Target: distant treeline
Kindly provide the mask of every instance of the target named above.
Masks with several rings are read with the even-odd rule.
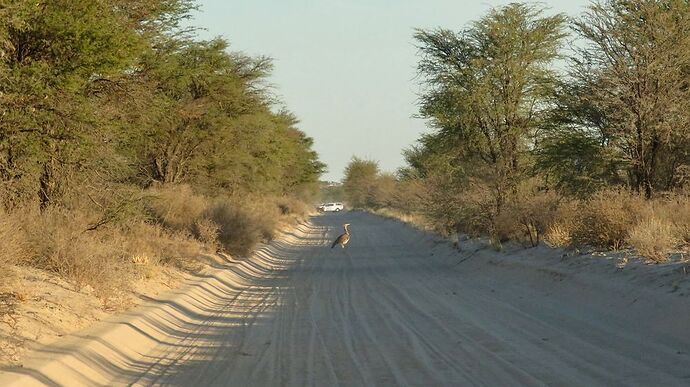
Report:
[[[421,212],[439,229],[490,235],[497,241],[516,238],[536,243],[541,235],[557,229],[564,244],[579,242],[617,248],[631,240],[636,228],[655,227],[657,232],[674,235],[664,247],[671,249],[690,242],[690,208],[683,203],[668,211],[666,220],[651,201],[662,200],[686,203],[690,174],[690,3],[685,0],[605,0],[593,2],[583,14],[571,20],[562,14],[549,15],[544,6],[515,3],[495,9],[458,32],[448,29],[418,30],[414,36],[419,50],[418,68],[423,87],[420,97],[420,114],[434,130],[405,152],[408,166],[399,171],[393,188],[390,176],[376,176],[377,184],[362,184],[362,170],[375,177],[375,165],[356,159],[348,168],[345,190],[356,203]],[[605,226],[586,237],[586,230],[610,221],[615,232]],[[567,216],[564,206],[576,206]]]
[[[231,195],[244,193],[281,195],[313,193],[324,166],[312,149],[312,140],[296,128],[297,120],[292,113],[279,108],[266,81],[272,67],[270,59],[231,52],[225,40],[198,41],[192,31],[181,27],[181,22],[189,17],[195,3],[188,0],[52,0],[48,1],[2,0],[0,4],[0,197],[6,210],[29,203],[36,203],[42,207],[68,204],[75,197],[95,196],[122,186],[145,188],[155,184],[186,183],[201,191],[219,191]]]

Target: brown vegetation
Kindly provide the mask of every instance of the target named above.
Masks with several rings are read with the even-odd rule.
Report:
[[[690,250],[690,198],[683,193],[663,195],[648,200],[642,194],[622,188],[603,189],[585,197],[578,197],[563,195],[554,190],[544,190],[535,179],[521,184],[508,196],[500,212],[496,213],[495,201],[485,185],[474,184],[456,194],[447,184],[427,179],[428,186],[421,185],[421,180],[399,176],[392,184],[375,171],[360,185],[366,187],[367,201],[361,205],[377,214],[411,223],[423,229],[434,230],[446,235],[460,233],[475,236],[487,235],[498,248],[506,241],[514,241],[527,246],[537,246],[541,241],[552,247],[572,248],[588,246],[605,250],[615,250],[633,248],[642,256],[654,262],[665,262],[673,252]],[[345,192],[363,192],[349,187],[354,182],[345,180]],[[356,158],[353,163],[361,162]]]
[[[425,229],[434,230],[446,235],[460,233],[475,236],[488,235],[497,247],[508,241],[518,242],[525,246],[535,246],[542,241],[551,247],[566,248],[579,248],[588,246],[603,250],[635,249],[641,256],[655,262],[665,262],[673,252],[684,252],[690,250],[689,230],[690,226],[690,201],[684,196],[660,197],[648,200],[638,193],[617,189],[601,191],[586,199],[565,198],[554,193],[534,193],[511,201],[499,215],[493,218],[487,215],[490,204],[480,192],[467,195],[462,202],[461,212],[453,212],[451,207],[444,217],[439,217],[435,207],[430,205],[423,211],[410,211],[398,207],[396,202],[393,207],[371,209],[376,214],[399,219]],[[455,223],[449,225],[449,219],[453,219]]]
[[[636,195],[621,191],[602,191],[585,201],[579,206],[575,221],[575,227],[571,236],[575,244],[590,244],[596,247],[618,249],[624,246],[630,229],[639,222],[640,214],[646,207],[643,199]]]
[[[654,261],[661,262],[666,261],[672,250],[679,245],[674,234],[673,226],[670,222],[653,217],[644,220],[632,227],[628,234],[628,241],[641,255]]]
[[[219,249],[238,256],[245,255],[260,242],[269,240],[274,237],[281,221],[304,215],[304,208],[296,201],[266,199],[255,202],[234,200],[230,198],[210,198],[193,192],[189,186],[180,185],[150,190],[146,195],[146,205],[150,211],[149,220],[135,219],[104,225],[94,230],[89,229],[98,215],[83,211],[52,208],[45,210],[20,210],[0,215],[0,262],[4,268],[25,265],[52,272],[75,283],[78,288],[89,286],[94,289],[97,295],[105,299],[116,295],[127,288],[135,279],[147,276],[149,271],[158,266],[171,266],[190,270],[197,265],[195,258],[204,250],[214,252]]]

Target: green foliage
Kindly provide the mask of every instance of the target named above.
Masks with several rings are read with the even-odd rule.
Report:
[[[610,146],[624,155],[627,162],[628,185],[648,198],[657,190],[666,190],[677,187],[680,183],[679,172],[690,164],[687,151],[690,123],[690,89],[688,85],[690,62],[690,3],[682,0],[660,1],[644,0],[609,0],[592,4],[584,15],[574,23],[574,29],[585,43],[574,59],[571,74],[573,84],[583,91],[574,95],[575,105],[591,107],[578,115],[602,124],[597,128],[607,137]]]
[[[429,85],[421,100],[421,115],[428,119],[437,132],[423,139],[424,153],[443,153],[456,170],[467,178],[479,179],[490,186],[498,212],[509,193],[525,175],[530,164],[529,151],[533,137],[548,113],[548,107],[545,103],[555,85],[556,77],[550,66],[558,56],[558,51],[565,35],[563,31],[565,19],[563,15],[545,16],[535,7],[515,3],[494,10],[460,34],[444,29],[430,31],[418,30],[415,36],[419,44],[420,56],[419,71]]]
[[[581,196],[587,196],[599,190],[608,185],[622,184],[625,179],[618,174],[624,162],[611,148],[603,145],[589,134],[576,131],[572,132],[561,132],[543,139],[535,151],[536,165],[537,170],[545,177],[548,182],[561,192],[570,195]]]
[[[0,22],[0,114],[3,118],[0,122],[0,178],[3,190],[13,197],[3,195],[6,206],[29,195],[26,191],[31,187],[43,207],[56,200],[64,193],[66,183],[85,158],[94,157],[93,129],[98,119],[88,90],[91,85],[111,79],[128,68],[144,45],[144,41],[124,14],[102,2],[93,0],[77,2],[59,0],[46,3],[30,3],[22,1],[5,1],[2,8],[6,16]]]
[[[371,160],[361,159],[357,157],[353,157],[345,169],[345,177],[343,183],[343,187],[347,201],[351,207],[358,208],[370,207],[373,204],[371,199],[375,188],[376,181],[379,176],[379,171],[378,162]]]
[[[344,196],[349,205],[353,207],[371,210],[393,210],[393,213],[404,215],[417,215],[421,210],[419,203],[426,199],[427,192],[421,178],[407,175],[403,172],[397,175],[390,173],[380,173],[378,166],[378,161],[368,160],[353,157],[345,170],[345,178],[342,186],[331,187],[327,190],[323,189],[325,194]]]
[[[345,193],[342,184],[333,183],[329,182],[321,182],[320,186],[319,197],[319,202],[342,202],[346,201],[345,197]]]
[[[0,196],[6,209],[25,203],[37,203],[44,209],[51,205],[68,206],[86,202],[83,197],[101,206],[101,192],[128,192],[131,186],[142,188],[155,184],[189,183],[199,191],[224,191],[229,194],[247,193],[308,196],[313,194],[324,167],[312,149],[312,140],[297,128],[298,121],[293,114],[275,109],[275,99],[265,82],[273,66],[268,58],[231,53],[225,40],[195,41],[179,24],[195,6],[189,0],[120,0],[105,2],[99,0],[35,2],[0,0],[0,180]]]
[[[416,32],[420,53],[419,69],[426,86],[419,111],[434,130],[404,153],[408,166],[400,170],[401,182],[415,182],[426,188],[415,200],[395,203],[419,208],[438,230],[490,235],[496,244],[508,239],[536,245],[543,236],[552,245],[586,244],[615,249],[631,243],[645,256],[660,260],[668,259],[669,250],[685,239],[685,197],[672,206],[668,198],[687,187],[690,163],[690,3],[683,0],[606,0],[593,2],[582,16],[570,23],[578,38],[566,74],[555,74],[552,65],[559,55],[565,21],[561,15],[546,18],[537,6],[514,4],[497,8],[459,34],[445,29]],[[398,190],[412,188],[398,184]]]

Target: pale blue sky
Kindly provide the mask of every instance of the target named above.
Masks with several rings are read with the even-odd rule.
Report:
[[[232,50],[252,55],[265,55],[274,58],[275,69],[270,81],[275,87],[275,92],[300,119],[300,128],[315,139],[315,149],[328,167],[324,180],[340,180],[345,166],[353,155],[378,160],[382,169],[391,172],[404,165],[401,151],[412,144],[426,128],[424,121],[412,117],[417,111],[418,82],[415,78],[417,58],[412,36],[415,28],[430,28],[441,27],[460,30],[495,6],[504,5],[509,1],[389,0],[199,0],[201,10],[195,13],[191,24],[206,29],[198,34],[204,39],[221,36],[230,42]],[[572,16],[580,14],[589,2],[584,0],[560,1],[542,1],[553,13],[562,12]]]

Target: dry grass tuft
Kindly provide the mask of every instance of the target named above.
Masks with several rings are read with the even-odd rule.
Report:
[[[42,213],[34,212],[25,214],[27,225],[27,237],[32,250],[32,256],[29,262],[31,266],[56,273],[74,282],[78,287],[91,286],[101,298],[108,298],[126,287],[133,273],[131,261],[127,261],[122,255],[117,253],[120,245],[121,237],[117,230],[105,228],[94,231],[87,231],[92,218],[80,212],[57,209],[51,209]]]
[[[14,273],[12,266],[18,264],[28,261],[31,256],[30,246],[22,227],[22,223],[19,217],[13,216],[0,212],[0,269],[4,272],[0,277],[0,288],[7,286],[13,281]]]
[[[597,193],[590,199],[582,203],[579,208],[579,213],[576,218],[572,237],[575,244],[582,245],[591,245],[595,247],[617,250],[623,247],[627,241],[629,232],[638,221],[645,216],[647,204],[641,196],[621,190],[608,190]]]
[[[299,219],[302,219],[308,216],[310,212],[310,208],[302,201],[294,198],[288,197],[282,197],[277,199],[276,200],[276,204],[280,212],[280,215],[287,216],[293,216]]]
[[[646,219],[639,223],[630,230],[629,242],[632,247],[636,248],[640,255],[656,262],[663,262],[668,260],[670,253],[677,245],[678,241],[674,234],[674,228],[672,223],[654,217]]]
[[[131,262],[136,257],[145,257],[150,265],[169,265],[184,269],[191,268],[195,258],[204,250],[201,242],[195,239],[188,233],[181,231],[175,231],[166,229],[160,225],[138,222],[130,225],[124,232],[121,251]],[[136,267],[145,271],[150,269],[145,265],[140,265]]]
[[[558,248],[564,248],[570,246],[572,243],[572,226],[567,223],[562,222],[558,222],[550,225],[547,230],[544,236],[544,241],[548,246]]]
[[[546,244],[552,247],[566,248],[572,246],[573,242],[573,236],[579,213],[579,203],[575,201],[561,201],[553,217],[552,223],[547,226],[543,239]]]
[[[661,204],[656,206],[655,213],[662,219],[667,220],[673,224],[674,234],[675,238],[680,242],[690,246],[690,197],[679,195],[672,195]]]
[[[373,210],[371,211],[375,214],[386,218],[395,219],[421,230],[430,231],[433,229],[430,223],[423,215],[415,213],[403,211],[393,208],[384,207],[379,209]]]
[[[4,213],[0,212],[0,263],[9,263],[13,264],[25,261],[30,256],[28,242],[25,237],[23,230],[23,225],[21,220],[21,216],[11,216]]]

